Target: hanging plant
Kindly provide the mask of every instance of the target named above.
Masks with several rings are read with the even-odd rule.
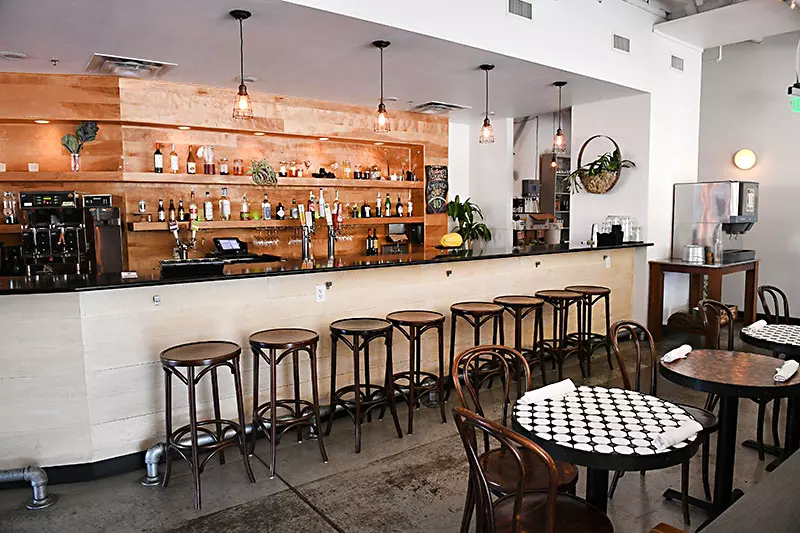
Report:
[[[250,169],[248,170],[247,174],[251,175],[253,181],[256,185],[269,186],[276,186],[278,182],[277,174],[271,165],[264,159],[260,159],[256,160],[252,160]]]
[[[612,138],[602,135],[595,135],[587,140],[582,146],[578,158],[578,169],[564,179],[567,183],[569,191],[574,194],[583,190],[595,194],[603,194],[609,192],[618,182],[622,169],[635,167],[635,162],[621,158],[621,151],[618,144]],[[606,152],[595,160],[585,165],[582,164],[582,157],[587,146],[591,141],[604,136],[614,144],[615,148],[614,152]]]

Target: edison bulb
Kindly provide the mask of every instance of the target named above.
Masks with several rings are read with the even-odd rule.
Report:
[[[376,116],[374,126],[374,131],[377,133],[389,133],[391,130],[389,118],[386,109],[385,105],[382,101],[378,107],[377,115]]]
[[[241,84],[235,99],[233,113],[233,118],[241,119],[252,118],[253,114],[251,100],[245,85]]]
[[[566,138],[561,128],[559,128],[554,138],[554,152],[566,152]]]
[[[479,142],[481,144],[491,144],[495,142],[493,128],[488,117],[484,119],[483,124],[481,128]]]

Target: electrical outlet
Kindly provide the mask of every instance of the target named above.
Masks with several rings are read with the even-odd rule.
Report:
[[[315,290],[315,294],[316,302],[319,303],[324,302],[326,299],[326,288],[325,284],[321,284],[316,286]]]
[[[160,295],[154,295],[152,299],[154,307],[159,307],[161,302],[161,300]]]
[[[609,255],[605,255],[604,258],[605,264],[605,268],[611,268],[611,258]]]

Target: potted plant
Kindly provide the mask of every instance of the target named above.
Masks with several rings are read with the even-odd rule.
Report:
[[[93,121],[82,121],[76,129],[75,134],[67,134],[63,136],[61,140],[62,144],[71,155],[71,170],[75,172],[80,171],[80,153],[85,143],[95,140],[99,129],[97,123]]]
[[[603,194],[611,190],[616,184],[623,168],[630,168],[635,167],[635,163],[629,160],[622,159],[621,151],[617,143],[608,136],[596,135],[587,140],[581,148],[578,158],[578,168],[564,179],[567,183],[569,191],[573,194],[585,189],[588,193]],[[613,143],[615,148],[613,152],[606,152],[593,161],[583,166],[582,157],[587,146],[591,141],[604,136]]]
[[[447,215],[459,225],[456,231],[463,239],[467,248],[471,248],[472,241],[476,239],[486,241],[490,241],[492,238],[491,230],[482,221],[484,217],[480,208],[477,204],[472,203],[469,198],[462,202],[457,194],[454,200],[450,201],[447,206]]]
[[[253,182],[258,185],[271,186],[276,186],[278,182],[277,175],[272,166],[264,159],[251,160],[251,166],[247,173],[252,176]]]

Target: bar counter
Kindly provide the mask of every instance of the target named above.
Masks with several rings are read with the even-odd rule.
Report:
[[[331,368],[329,325],[337,319],[362,316],[383,317],[396,310],[423,309],[441,312],[449,318],[449,306],[460,301],[489,300],[505,294],[531,294],[544,289],[559,289],[571,284],[596,284],[611,288],[611,320],[633,317],[634,263],[643,264],[647,243],[613,248],[558,247],[489,250],[464,256],[422,252],[405,256],[347,257],[329,267],[326,258],[318,259],[313,269],[303,269],[301,261],[227,266],[225,275],[209,279],[168,279],[140,273],[139,279],[101,278],[28,279],[0,277],[0,324],[2,328],[0,395],[0,456],[5,458],[4,467],[82,465],[139,454],[164,438],[164,378],[158,356],[163,349],[185,342],[214,339],[235,341],[243,347],[242,378],[246,406],[251,405],[253,378],[248,336],[259,330],[280,327],[310,328],[319,334],[318,377],[322,404],[328,401]],[[394,372],[408,369],[408,345],[401,335],[394,335]],[[187,417],[185,388],[175,388],[174,424],[184,424]],[[352,358],[338,357],[337,384],[352,383]],[[278,398],[290,392],[293,378],[288,366],[278,368]],[[236,406],[229,380],[220,380],[223,415]],[[422,370],[438,370],[438,358],[425,341],[423,345]],[[472,346],[472,332],[459,324],[456,351]],[[208,391],[199,391],[198,406],[201,417],[212,409]],[[301,394],[310,396],[310,372],[301,371]],[[382,375],[383,356],[375,353],[372,376]],[[594,324],[604,325],[603,311],[597,308]],[[526,324],[523,340],[530,344],[530,324]],[[491,342],[491,331],[487,327],[482,342]],[[550,328],[550,316],[545,313],[545,332]],[[513,334],[510,319],[505,330]],[[268,381],[262,374],[261,389]]]

